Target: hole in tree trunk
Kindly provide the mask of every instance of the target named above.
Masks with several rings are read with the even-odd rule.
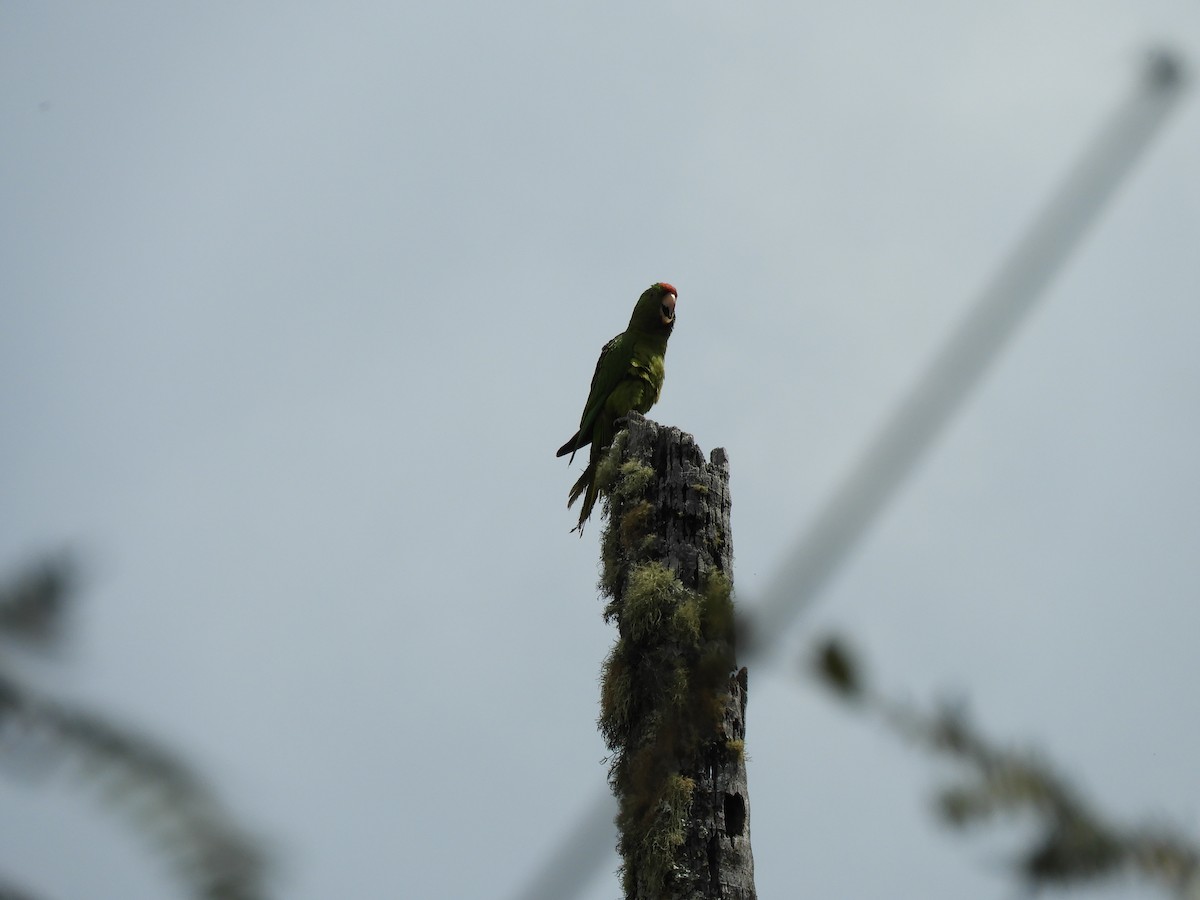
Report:
[[[731,837],[742,836],[745,828],[746,810],[744,798],[739,794],[725,793],[724,798],[724,814],[726,834]]]

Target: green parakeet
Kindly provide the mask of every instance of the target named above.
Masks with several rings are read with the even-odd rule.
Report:
[[[597,499],[595,476],[601,454],[611,443],[617,430],[616,421],[633,410],[645,414],[659,398],[664,378],[664,359],[668,340],[674,326],[677,291],[671,284],[659,282],[652,285],[639,298],[626,331],[609,341],[603,348],[599,357],[578,430],[557,452],[556,457],[572,454],[591,443],[588,465],[569,493],[568,508],[582,495],[584,499],[576,531],[581,533]]]

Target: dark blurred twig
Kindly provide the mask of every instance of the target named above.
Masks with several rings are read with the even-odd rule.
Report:
[[[1126,872],[1136,873],[1179,898],[1200,897],[1200,850],[1194,842],[1164,827],[1121,826],[1108,821],[1074,790],[1047,760],[1033,752],[995,747],[975,729],[961,706],[945,705],[931,713],[877,693],[865,682],[860,665],[842,641],[830,638],[819,645],[812,668],[819,681],[848,704],[884,721],[894,732],[935,753],[956,760],[966,770],[966,778],[938,792],[936,809],[942,820],[959,830],[1002,814],[1031,814],[1038,827],[1038,837],[1019,859],[1017,869],[1031,888],[1069,887]]]

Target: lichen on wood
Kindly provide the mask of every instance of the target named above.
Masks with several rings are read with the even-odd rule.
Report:
[[[610,749],[610,781],[620,803],[617,821],[626,900],[755,900],[745,765],[746,670],[736,667],[732,585],[728,459],[720,448],[707,461],[689,434],[653,423],[633,413],[597,473],[607,520],[602,539],[601,590],[609,600],[604,617],[617,625],[618,637],[603,667],[600,728]]]

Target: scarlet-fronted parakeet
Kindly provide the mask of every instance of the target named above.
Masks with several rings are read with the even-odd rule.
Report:
[[[576,531],[581,531],[593,509],[597,496],[595,477],[600,455],[610,445],[617,430],[616,421],[633,410],[645,414],[659,398],[664,378],[664,359],[668,340],[674,326],[677,291],[671,284],[659,282],[649,287],[639,298],[626,331],[609,341],[603,348],[599,357],[578,430],[557,452],[558,458],[570,452],[572,461],[576,451],[591,443],[589,462],[582,475],[569,492],[568,508],[582,495],[584,499]]]

